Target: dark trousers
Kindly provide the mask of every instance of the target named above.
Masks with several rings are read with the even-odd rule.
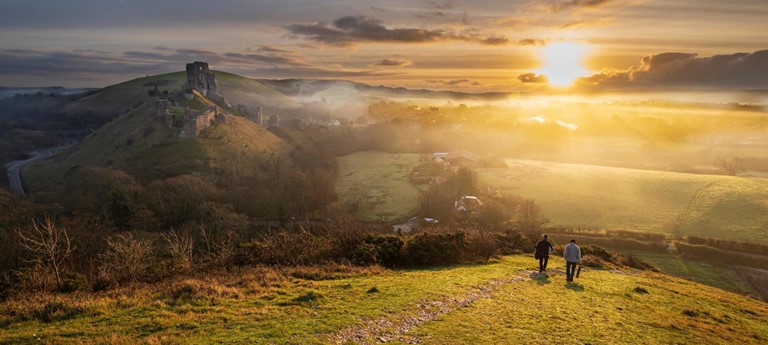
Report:
[[[548,262],[548,256],[543,256],[539,258],[539,271],[542,272],[546,271],[547,266]]]
[[[571,281],[572,283],[575,273],[578,262],[573,262],[567,261],[566,265],[566,269],[567,281]]]

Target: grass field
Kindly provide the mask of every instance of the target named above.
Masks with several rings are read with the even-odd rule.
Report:
[[[564,263],[559,257],[552,259],[548,279],[530,274],[535,262],[531,256],[517,255],[486,264],[393,271],[377,269],[333,268],[285,268],[253,267],[230,273],[225,272],[162,282],[156,285],[138,285],[94,294],[36,295],[0,303],[0,344],[44,343],[120,343],[131,342],[196,344],[208,343],[313,344],[340,343],[423,343],[427,344],[532,343],[572,344],[659,343],[758,344],[768,339],[768,307],[765,303],[717,289],[656,273],[631,271],[590,269],[583,271],[576,284],[566,284],[562,271]]]
[[[768,243],[768,179],[711,175],[701,175],[536,161],[508,160],[509,168],[483,169],[479,175],[481,184],[498,188],[507,193],[535,199],[553,225],[578,226],[656,232]]]
[[[676,255],[659,253],[643,252],[634,252],[638,257],[655,268],[664,273],[698,282],[703,284],[733,292],[742,294],[747,293],[757,296],[757,294],[737,273],[732,270],[693,260],[682,258]]]
[[[416,212],[418,207],[418,190],[410,182],[408,176],[413,167],[417,166],[419,158],[418,154],[391,154],[380,152],[359,152],[339,158],[339,177],[336,187],[337,193],[343,201],[349,201],[362,192],[365,197],[359,208],[358,215],[361,219],[375,221],[393,221],[402,219]]]

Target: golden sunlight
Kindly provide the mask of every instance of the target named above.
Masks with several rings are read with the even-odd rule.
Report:
[[[588,75],[589,72],[581,65],[584,57],[588,51],[588,46],[573,42],[558,42],[543,47],[541,54],[544,61],[544,66],[536,72],[539,74],[545,75],[550,85],[563,87],[571,85],[575,79]]]

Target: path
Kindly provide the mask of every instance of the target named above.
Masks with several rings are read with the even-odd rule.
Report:
[[[511,277],[495,279],[476,288],[470,289],[461,295],[450,297],[440,300],[424,300],[417,304],[415,310],[403,312],[380,318],[366,321],[359,325],[352,326],[338,331],[331,335],[331,341],[338,344],[352,343],[365,344],[372,344],[396,341],[411,344],[417,344],[421,342],[417,337],[407,334],[410,330],[414,329],[427,322],[459,309],[465,308],[482,299],[490,298],[494,290],[501,285],[510,284],[535,278],[539,274],[532,271],[523,270],[514,273]]]
[[[9,162],[3,165],[7,170],[9,185],[9,189],[13,192],[23,197],[26,197],[21,179],[20,172],[21,170],[26,164],[52,156],[54,154],[59,152],[64,149],[70,146],[59,146],[57,147],[48,148],[37,150],[29,154],[33,156],[25,160],[18,160]]]

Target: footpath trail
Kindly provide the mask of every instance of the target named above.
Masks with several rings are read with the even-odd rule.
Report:
[[[511,277],[494,279],[478,287],[471,288],[461,294],[448,298],[432,300],[423,300],[416,304],[413,310],[394,314],[376,319],[365,321],[361,324],[343,329],[331,335],[330,339],[337,344],[353,343],[360,344],[366,344],[383,343],[395,341],[410,344],[418,344],[422,341],[416,336],[407,333],[411,330],[416,328],[427,322],[432,321],[441,316],[469,306],[482,299],[490,298],[492,294],[499,286],[529,280],[526,276],[535,277],[538,273],[523,270],[514,273]]]

